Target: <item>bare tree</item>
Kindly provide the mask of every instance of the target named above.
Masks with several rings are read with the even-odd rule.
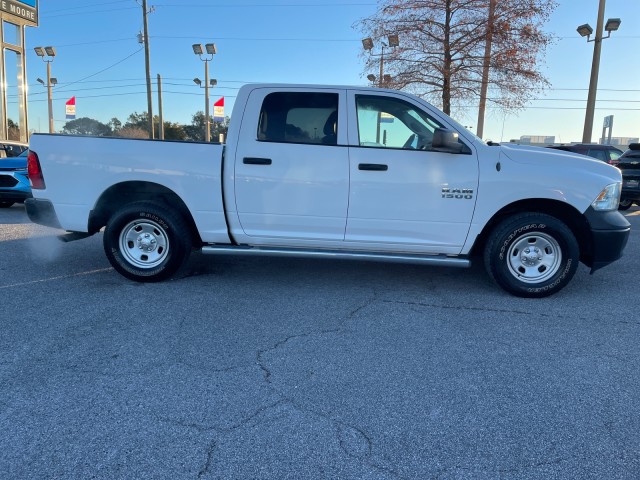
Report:
[[[384,61],[385,73],[391,75],[391,86],[410,91],[435,103],[447,114],[451,113],[452,104],[461,106],[470,101],[477,102],[481,96],[484,69],[488,66],[487,83],[490,103],[507,111],[519,110],[535,95],[549,85],[539,66],[553,37],[541,29],[556,6],[555,0],[498,0],[489,22],[491,0],[380,0],[377,13],[354,24],[363,34],[378,41],[393,33],[400,35],[400,47],[386,50]],[[379,68],[380,57],[363,53],[366,62],[365,73]],[[487,52],[491,53],[486,63]]]

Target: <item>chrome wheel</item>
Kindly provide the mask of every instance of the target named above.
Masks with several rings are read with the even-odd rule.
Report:
[[[515,240],[509,248],[507,261],[509,272],[516,278],[524,283],[537,284],[543,282],[556,274],[560,267],[562,260],[562,254],[560,246],[554,238],[546,234],[539,232],[524,235]]]
[[[136,220],[129,223],[122,229],[119,240],[120,249],[125,260],[133,266],[143,269],[151,269],[159,265],[167,258],[169,251],[169,241],[167,233],[159,224],[146,218],[145,220]]]

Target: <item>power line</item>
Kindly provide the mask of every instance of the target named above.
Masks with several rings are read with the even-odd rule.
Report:
[[[114,43],[118,42],[135,40],[135,36],[117,39],[101,40],[68,44],[58,44],[54,46],[60,48],[72,47],[77,46],[81,46],[98,44],[109,43]]]
[[[119,96],[138,95],[145,95],[146,91],[138,91],[136,92],[128,92],[107,94],[89,95],[85,95],[77,96],[78,99],[95,98],[103,98]],[[558,110],[579,110],[584,111],[584,107],[575,107],[533,106],[529,106],[524,109]],[[596,107],[596,110],[619,111],[640,111],[640,108],[601,107]],[[164,92],[177,95],[199,96],[203,94],[197,92],[166,91]],[[457,107],[459,108],[470,109],[477,108],[477,105],[462,105]],[[29,100],[34,103],[47,101],[47,99]],[[236,95],[224,95],[225,98],[236,98]],[[65,98],[55,98],[54,101],[61,101]],[[497,109],[500,107],[492,107],[492,109]],[[10,103],[17,103],[15,102],[7,102]]]
[[[134,79],[91,80],[79,80],[68,83],[59,83],[57,92],[67,92],[69,87],[76,84],[121,82],[126,81],[138,81],[142,82],[145,79],[138,78]],[[112,85],[96,86],[78,89],[73,89],[74,92],[81,91],[87,91],[117,89],[142,86],[144,83],[132,83],[121,85]],[[253,81],[224,80],[220,80],[216,89],[221,90],[239,90],[239,87],[224,86],[221,84],[244,84],[257,83]],[[552,98],[538,97],[529,99],[528,101],[544,101],[567,102],[586,102],[585,98]],[[167,80],[175,80],[184,82],[186,83],[166,82],[166,85],[176,86],[188,88],[192,88],[191,79],[175,77],[168,77]],[[598,99],[598,103],[640,103],[640,100],[620,99]],[[640,90],[603,89],[603,91],[616,92],[640,92]],[[43,95],[45,92],[35,92],[30,95],[36,96]],[[9,85],[7,89],[17,88],[17,85]],[[494,102],[498,101],[493,97],[488,99]],[[37,87],[37,84],[30,84],[29,87]],[[92,77],[105,70],[84,78]],[[571,89],[574,90],[585,90],[583,89]],[[18,96],[16,94],[8,96]]]
[[[213,4],[209,3],[205,4],[155,4],[154,7],[169,8],[193,8],[206,9],[213,8],[215,9],[224,8],[315,8],[365,6],[376,6],[375,2],[355,2],[351,3],[334,3],[328,4],[324,3],[308,4],[286,3],[287,4],[264,3],[238,4]],[[124,0],[84,6],[78,7],[70,7],[66,9],[57,9],[53,14],[43,13],[39,16],[42,18],[55,18],[65,16],[88,15],[135,9],[138,7],[122,7],[103,10],[93,10],[92,7],[124,3],[128,3],[128,0]],[[73,11],[75,10],[86,9],[92,10],[84,11]],[[67,12],[59,14],[60,11]]]
[[[353,38],[347,39],[309,38],[260,38],[238,37],[215,36],[215,40],[248,41],[278,41],[287,42],[291,41],[302,42],[359,42],[362,40]],[[152,35],[151,38],[176,40],[177,39],[190,39],[207,37],[209,35],[204,35],[198,36],[194,35],[186,36],[174,36]]]
[[[57,14],[41,15],[41,19],[43,18],[47,19],[52,18],[63,17],[92,14],[107,13],[117,11],[138,9],[138,7],[123,7],[121,8],[117,8],[105,10],[98,10],[87,12],[73,12],[69,13]]]
[[[137,54],[143,50],[142,48],[141,48],[113,64],[93,74],[87,76],[76,81],[75,81],[65,85],[68,86],[73,85],[75,84],[83,81],[89,78],[91,78],[112,68],[120,64]]]
[[[79,81],[73,83],[96,83],[109,82],[132,81],[141,81],[145,79],[142,76],[137,78],[131,78],[113,79],[101,80]],[[222,79],[218,78],[218,82],[223,83],[233,83],[246,84],[257,83],[257,80],[240,80]],[[640,92],[640,89],[626,89],[604,88],[598,88],[598,91],[615,92]],[[588,91],[588,88],[572,88],[552,87],[547,89],[550,91]],[[182,77],[162,77],[166,80],[175,80],[188,82],[192,82],[192,78]],[[15,85],[9,85],[11,86],[15,87]]]
[[[101,3],[96,4],[96,2],[90,5],[74,6],[76,7],[59,8],[55,9],[55,12],[74,10],[92,8],[97,6],[101,6],[114,4],[121,3],[130,3],[130,0],[116,0],[118,1],[113,1]],[[40,13],[48,13],[48,10],[43,10],[45,11]]]
[[[77,99],[80,100],[90,98],[104,98],[118,96],[141,95],[146,95],[146,91],[136,91],[138,92],[133,92],[117,93],[109,94],[87,95],[77,96]],[[165,91],[165,93],[168,93],[180,95],[203,95],[200,93],[183,92],[171,91]],[[40,99],[36,100],[32,100],[29,102],[38,103],[47,101],[47,99]],[[66,100],[66,97],[53,98],[54,101],[62,101]],[[236,98],[236,95],[224,95],[225,98]],[[18,103],[16,102],[6,102],[9,103]]]
[[[201,4],[170,4],[156,3],[154,6],[161,7],[197,8],[242,8],[253,7],[276,8],[280,7],[287,8],[317,8],[338,7],[361,6],[376,6],[376,2],[342,2],[340,3],[316,3],[312,4],[292,3],[284,3],[280,4],[274,3],[252,3],[216,4],[212,5],[211,3]]]

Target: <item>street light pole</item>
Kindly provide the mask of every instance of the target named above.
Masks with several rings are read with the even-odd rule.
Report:
[[[49,133],[54,133],[54,121],[53,114],[52,95],[51,72],[51,65],[52,61],[47,61],[47,86],[48,102],[49,124]]]
[[[206,55],[202,45],[200,44],[194,44],[192,47],[194,52],[205,64],[205,83],[204,87],[205,91],[205,140],[208,144],[211,140],[210,135],[211,128],[210,127],[211,122],[210,119],[210,107],[209,88],[210,84],[209,73],[209,62],[213,60],[214,55],[217,54],[217,49],[214,43],[209,43],[205,45]],[[197,78],[193,80],[197,85],[201,86],[201,81]]]
[[[52,81],[51,72],[51,64],[56,55],[56,51],[54,47],[50,46],[45,47],[34,47],[34,50],[37,56],[41,58],[43,62],[47,63],[47,81],[45,86],[43,81],[38,78],[38,82],[44,85],[47,89],[48,107],[49,133],[54,133],[55,128],[54,124],[52,98],[52,89],[53,85],[57,84],[57,78]]]
[[[381,53],[377,55],[372,53],[374,43],[371,37],[369,37],[362,39],[362,45],[365,50],[368,51],[371,56],[379,56],[380,58],[378,85],[379,88],[383,88],[386,83],[390,82],[392,76],[384,74],[384,49],[389,47],[394,48],[399,46],[399,38],[397,34],[391,34],[387,36],[388,44],[381,40]],[[381,135],[381,124],[382,112],[378,112],[377,119],[376,139],[376,143],[380,143]],[[371,74],[366,77],[371,81],[375,81],[375,75]]]
[[[606,0],[600,0],[599,5],[598,16],[595,35],[594,39],[589,39],[594,29],[588,24],[581,25],[576,29],[580,35],[587,38],[587,42],[594,42],[594,49],[588,96],[586,110],[582,143],[591,143],[595,108],[601,51],[602,44],[602,40],[610,37],[612,31],[617,31],[621,23],[620,18],[609,18],[603,28],[605,6]],[[603,29],[607,32],[607,36],[603,38]]]
[[[585,143],[591,143],[592,139],[592,133],[595,109],[599,71],[599,67],[601,52],[603,32],[605,4],[607,0],[600,0],[598,14],[594,43],[594,49],[586,111],[582,142]]]
[[[209,102],[210,104],[209,91],[209,62],[205,60],[205,115],[206,119],[205,126],[205,140],[208,144],[210,141],[210,135],[211,131],[210,124],[210,107]]]
[[[391,80],[391,75],[384,75],[384,49],[389,47],[394,48],[400,46],[398,34],[391,34],[387,36],[388,43],[381,41],[381,54],[373,54],[372,52],[374,45],[373,39],[369,37],[362,39],[362,45],[364,50],[368,51],[370,56],[379,56],[380,58],[379,72],[378,83],[377,81],[378,87],[382,88],[387,82]],[[367,78],[372,82],[376,80],[371,80],[371,77],[376,77],[373,75],[368,75]]]

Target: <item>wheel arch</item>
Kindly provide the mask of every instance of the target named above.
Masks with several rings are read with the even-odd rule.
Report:
[[[549,199],[526,199],[509,204],[496,212],[484,227],[474,244],[471,251],[472,256],[482,255],[489,236],[498,224],[513,215],[527,212],[545,214],[552,216],[563,222],[572,232],[578,243],[580,251],[580,260],[589,266],[591,262],[593,247],[590,225],[584,215],[568,203]]]
[[[194,241],[203,244],[192,215],[183,200],[172,190],[162,185],[153,182],[139,181],[126,181],[111,186],[101,194],[89,216],[88,230],[89,234],[94,234],[106,225],[110,217],[124,206],[141,201],[154,202],[175,209],[186,221],[192,234]]]

